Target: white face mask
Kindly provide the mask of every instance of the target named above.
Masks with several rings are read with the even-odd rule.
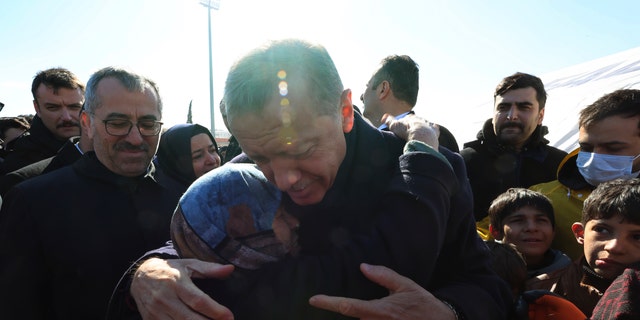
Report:
[[[618,178],[627,179],[637,178],[640,172],[632,172],[633,161],[640,156],[629,156],[611,155],[585,152],[579,151],[576,163],[580,173],[590,185],[596,186],[601,183],[613,180]]]

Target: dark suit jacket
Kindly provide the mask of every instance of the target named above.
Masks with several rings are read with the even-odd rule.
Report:
[[[8,149],[10,150],[0,168],[0,174],[5,174],[11,172],[38,161],[54,156],[66,141],[57,140],[53,134],[45,127],[41,119],[36,115],[33,120],[30,129],[18,138],[10,142]]]
[[[79,141],[79,137],[75,137],[66,142],[55,156],[44,159],[26,166],[0,177],[0,196],[4,196],[12,187],[21,182],[34,177],[54,170],[72,164],[82,156],[75,143]]]
[[[168,239],[170,220],[179,196],[170,193],[154,181],[152,165],[146,175],[131,178],[120,176],[110,171],[99,162],[93,152],[88,152],[74,164],[31,179],[12,188],[7,194],[0,212],[0,307],[3,319],[103,319],[111,293],[124,271],[138,257],[145,252],[162,245]]]
[[[346,135],[347,153],[338,171],[334,184],[319,204],[304,206],[297,205],[284,193],[283,200],[284,210],[300,219],[298,238],[301,249],[300,255],[265,265],[258,271],[237,271],[231,279],[197,281],[197,285],[233,311],[236,319],[341,319],[345,317],[311,307],[307,301],[311,295],[320,293],[366,299],[380,298],[388,294],[387,290],[364,278],[357,267],[363,262],[385,265],[412,279],[438,297],[450,301],[466,318],[483,319],[503,319],[512,300],[508,287],[491,269],[487,248],[477,235],[471,209],[472,201],[464,164],[460,155],[441,147],[442,155],[424,152],[412,152],[401,155],[405,142],[388,132],[378,130],[367,123],[356,113],[353,130]],[[122,319],[120,312],[132,311],[125,306],[127,288],[119,288],[113,301],[111,319]],[[175,252],[170,246],[148,254],[176,258]]]

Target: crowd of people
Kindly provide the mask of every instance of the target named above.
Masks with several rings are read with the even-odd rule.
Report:
[[[640,207],[640,90],[619,89],[584,107],[579,116],[579,149],[569,153],[550,146],[543,123],[547,95],[541,78],[519,71],[502,79],[495,89],[493,116],[484,123],[475,140],[458,145],[453,132],[416,114],[420,66],[407,55],[389,55],[373,72],[360,99],[362,110],[354,104],[351,90],[344,87],[332,59],[323,46],[294,38],[269,42],[240,58],[229,70],[220,110],[231,137],[223,152],[209,129],[189,122],[164,128],[162,96],[155,81],[125,68],[105,67],[92,74],[86,84],[69,70],[55,67],[36,73],[31,87],[35,115],[0,118],[2,149],[0,167],[0,311],[9,319],[612,319],[639,318]]]

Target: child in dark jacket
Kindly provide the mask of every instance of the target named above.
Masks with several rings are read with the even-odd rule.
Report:
[[[550,248],[555,234],[555,217],[553,208],[548,198],[541,193],[523,188],[511,188],[494,199],[488,211],[490,220],[490,232],[493,238],[500,242],[513,244],[523,257],[526,262],[527,273],[526,290],[542,289],[549,290],[559,276],[553,272],[563,269],[571,263],[570,258],[560,251]]]
[[[572,230],[579,244],[584,246],[584,256],[577,260],[563,271],[560,278],[551,290],[569,299],[584,312],[587,316],[591,316],[593,309],[612,282],[627,268],[640,262],[640,178],[626,180],[618,179],[600,184],[584,202],[581,222],[577,222],[572,225]]]

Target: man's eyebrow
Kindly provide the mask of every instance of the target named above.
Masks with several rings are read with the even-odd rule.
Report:
[[[128,119],[129,117],[128,115],[120,113],[117,113],[113,112],[115,113],[110,113],[105,117],[106,119],[117,118],[121,118]]]
[[[154,115],[142,115],[144,116],[140,116],[139,119],[144,120],[155,120],[153,121],[157,120],[157,117]]]

